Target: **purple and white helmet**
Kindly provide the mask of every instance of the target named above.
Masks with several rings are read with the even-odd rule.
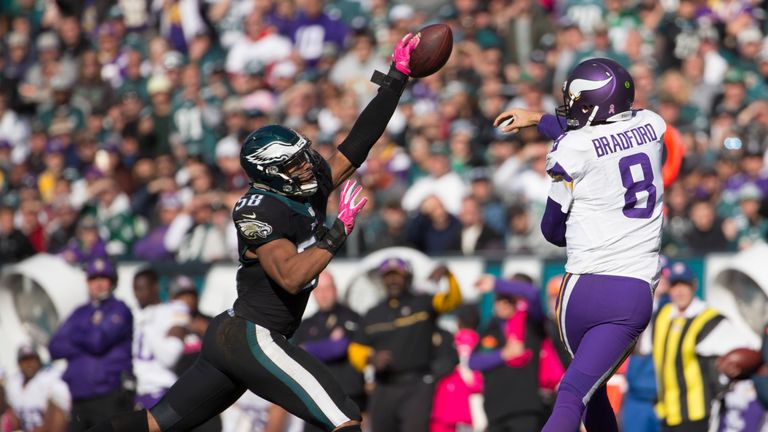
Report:
[[[606,58],[593,58],[582,62],[574,68],[563,85],[564,105],[558,109],[558,113],[565,116],[568,130],[578,129],[589,125],[609,122],[623,119],[630,114],[635,92],[633,80],[627,70],[614,61]]]

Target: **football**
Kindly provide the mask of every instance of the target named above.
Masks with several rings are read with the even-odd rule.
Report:
[[[413,77],[419,78],[428,76],[438,71],[447,61],[452,51],[453,43],[453,39],[452,32],[449,26],[445,24],[434,24],[422,28],[416,35],[420,36],[420,41],[411,55],[410,61],[411,75]]]
[[[734,369],[736,379],[745,379],[752,375],[759,369],[763,362],[762,354],[758,351],[746,348],[736,348],[718,359],[717,365],[719,370],[729,376],[734,374],[728,374],[726,371],[729,367]]]

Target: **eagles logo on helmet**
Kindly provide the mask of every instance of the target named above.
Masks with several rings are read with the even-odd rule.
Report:
[[[318,186],[314,171],[319,157],[310,147],[311,141],[294,130],[278,125],[269,125],[258,129],[249,135],[241,147],[240,164],[247,174],[253,186],[284,195],[295,196],[310,196],[317,191]]]
[[[632,115],[631,108],[634,101],[634,82],[627,70],[614,61],[606,58],[594,58],[582,62],[571,72],[563,85],[563,93],[564,103],[557,111],[558,115],[566,118],[566,130],[572,130],[600,123],[605,123],[622,120]]]

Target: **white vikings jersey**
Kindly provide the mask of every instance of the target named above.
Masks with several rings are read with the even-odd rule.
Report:
[[[633,277],[645,280],[654,286],[660,269],[659,254],[661,240],[663,187],[661,168],[663,135],[667,127],[659,115],[647,110],[636,110],[628,120],[586,127],[568,132],[555,141],[547,159],[547,170],[555,179],[549,197],[561,206],[563,213],[568,213],[565,236],[567,252],[566,272],[577,274],[606,274]]]
[[[42,369],[24,386],[23,375],[19,372],[9,378],[6,390],[8,401],[14,413],[20,421],[22,431],[30,431],[43,425],[44,415],[50,402],[68,415],[71,409],[71,396],[67,384],[61,379],[59,372],[49,369]]]
[[[165,391],[176,381],[177,377],[173,369],[179,358],[183,353],[184,346],[183,341],[178,338],[168,336],[168,332],[172,327],[189,325],[190,314],[186,305],[181,302],[175,301],[170,303],[151,305],[146,307],[135,314],[134,324],[133,353],[133,368],[137,381],[137,394],[141,395],[150,394],[157,394]]]

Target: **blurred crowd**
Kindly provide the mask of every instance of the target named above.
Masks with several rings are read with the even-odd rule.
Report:
[[[380,0],[258,0],[70,1],[4,0],[0,17],[0,263],[15,262],[39,251],[60,254],[73,263],[104,255],[119,259],[217,262],[236,258],[236,235],[229,218],[232,205],[249,184],[238,164],[239,144],[246,133],[268,123],[282,123],[308,136],[321,154],[327,154],[345,135],[363,106],[377,89],[369,80],[374,69],[386,70],[392,45],[404,34],[436,21],[451,25],[455,41],[453,57],[438,74],[412,82],[386,132],[359,173],[370,200],[360,229],[348,240],[343,253],[355,257],[386,246],[409,245],[430,254],[513,253],[551,255],[563,253],[545,242],[538,229],[549,181],[544,169],[549,142],[534,131],[504,136],[491,127],[491,119],[508,106],[552,112],[561,101],[561,84],[572,65],[590,56],[609,56],[630,69],[637,84],[635,107],[654,109],[674,128],[666,138],[676,143],[668,157],[682,163],[679,178],[668,187],[664,250],[672,255],[741,249],[766,239],[768,179],[764,161],[768,142],[768,51],[764,3],[756,0],[638,0],[418,0],[403,2]]]

